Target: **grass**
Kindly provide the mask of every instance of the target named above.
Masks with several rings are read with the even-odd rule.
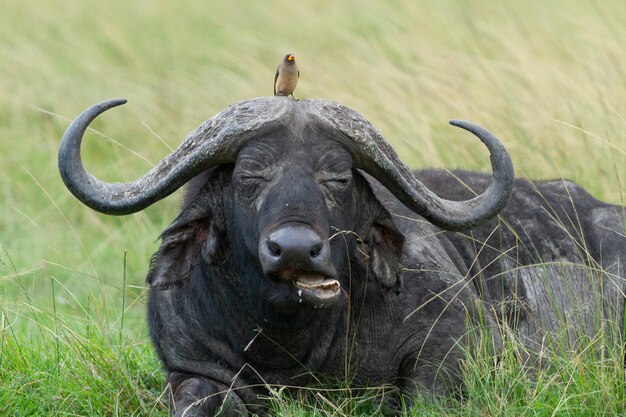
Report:
[[[161,399],[163,374],[147,339],[144,316],[146,289],[143,282],[158,233],[174,218],[179,202],[179,193],[138,214],[118,218],[97,214],[78,203],[61,184],[55,163],[59,139],[71,119],[95,101],[123,95],[130,103],[98,119],[85,142],[85,163],[94,174],[110,181],[126,181],[140,175],[176,146],[188,131],[232,102],[271,93],[270,84],[276,66],[286,51],[295,52],[302,75],[295,96],[328,98],[358,110],[385,134],[410,166],[489,170],[485,150],[468,135],[446,125],[448,118],[463,118],[480,123],[501,138],[512,154],[518,176],[571,179],[583,185],[599,199],[626,205],[626,64],[624,60],[626,5],[623,1],[471,2],[358,1],[330,2],[300,1],[135,2],[78,0],[0,2],[0,152],[3,170],[0,186],[0,415],[168,415]],[[423,398],[412,415],[472,416],[477,415],[624,415],[623,347],[605,340],[590,340],[583,354],[549,355],[550,366],[529,374],[523,371],[518,340],[507,338],[501,363],[485,352],[468,354],[465,399]],[[278,389],[271,397],[279,415],[369,415],[377,411],[368,399],[375,394],[341,388],[339,392],[316,393],[305,403],[294,403]],[[601,344],[610,345],[603,357],[596,354]]]

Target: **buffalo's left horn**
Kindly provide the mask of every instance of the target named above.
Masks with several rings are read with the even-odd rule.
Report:
[[[513,190],[514,174],[512,161],[507,151],[495,136],[483,128],[470,122],[457,120],[449,121],[452,125],[463,128],[477,136],[486,146],[490,152],[493,173],[492,180],[486,191],[467,201],[453,201],[440,198],[414,177],[412,172],[399,158],[393,149],[376,129],[357,112],[335,103],[320,103],[315,112],[320,118],[322,123],[335,130],[337,140],[341,141],[352,154],[354,166],[367,172],[379,181],[410,209],[419,214],[434,224],[446,230],[463,230],[477,226],[493,218],[505,206]]]

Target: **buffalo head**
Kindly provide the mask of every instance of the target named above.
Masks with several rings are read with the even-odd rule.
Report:
[[[359,211],[358,202],[351,202],[351,193],[359,168],[377,179],[408,207],[434,224],[448,230],[459,230],[474,227],[492,218],[504,206],[512,190],[513,170],[509,156],[498,140],[483,128],[464,121],[450,122],[477,135],[490,150],[494,177],[486,192],[466,201],[449,201],[438,197],[417,180],[375,128],[357,113],[341,105],[321,100],[294,100],[279,98],[260,98],[234,104],[191,132],[181,146],[138,180],[125,184],[104,182],[88,174],[81,163],[80,146],[85,129],[100,113],[126,102],[121,99],[107,101],[93,106],[81,114],[64,134],[59,153],[59,168],[66,186],[83,203],[100,212],[119,215],[136,212],[172,193],[197,175],[213,167],[232,165],[230,194],[227,202],[233,224],[226,231],[240,239],[240,248],[251,263],[261,268],[265,276],[284,287],[290,287],[295,300],[323,305],[333,301],[340,292],[336,276],[340,251],[332,251],[330,237],[337,231],[354,230],[354,215]],[[218,242],[215,237],[204,247],[205,255],[215,250]],[[380,236],[389,236],[384,225],[392,227],[389,220],[380,220]],[[196,208],[186,216],[200,216]]]

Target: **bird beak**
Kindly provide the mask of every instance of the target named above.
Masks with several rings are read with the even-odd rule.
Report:
[[[293,61],[295,58],[295,56],[293,55],[289,55],[288,59],[289,61]]]

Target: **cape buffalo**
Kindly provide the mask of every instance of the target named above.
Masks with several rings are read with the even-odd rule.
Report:
[[[162,243],[152,260],[147,280],[151,287],[147,317],[153,343],[168,373],[175,415],[246,415],[265,412],[260,396],[271,385],[306,386],[322,380],[348,380],[354,385],[393,384],[403,390],[448,390],[460,384],[459,369],[469,324],[482,322],[498,344],[498,328],[514,328],[528,345],[540,347],[548,334],[572,331],[572,343],[576,343],[575,327],[592,334],[598,322],[620,324],[624,316],[626,245],[623,207],[600,203],[575,184],[566,181],[538,182],[514,180],[511,160],[503,146],[490,132],[465,121],[450,122],[477,135],[490,151],[493,175],[435,170],[413,172],[406,167],[376,129],[357,112],[329,101],[274,97],[238,102],[196,128],[181,146],[140,179],[124,184],[103,182],[87,173],[81,163],[80,146],[85,129],[101,113],[126,101],[114,99],[88,108],[67,129],[58,155],[62,179],[73,194],[91,208],[107,214],[129,214],[143,209],[189,182],[181,213],[161,235]]]

